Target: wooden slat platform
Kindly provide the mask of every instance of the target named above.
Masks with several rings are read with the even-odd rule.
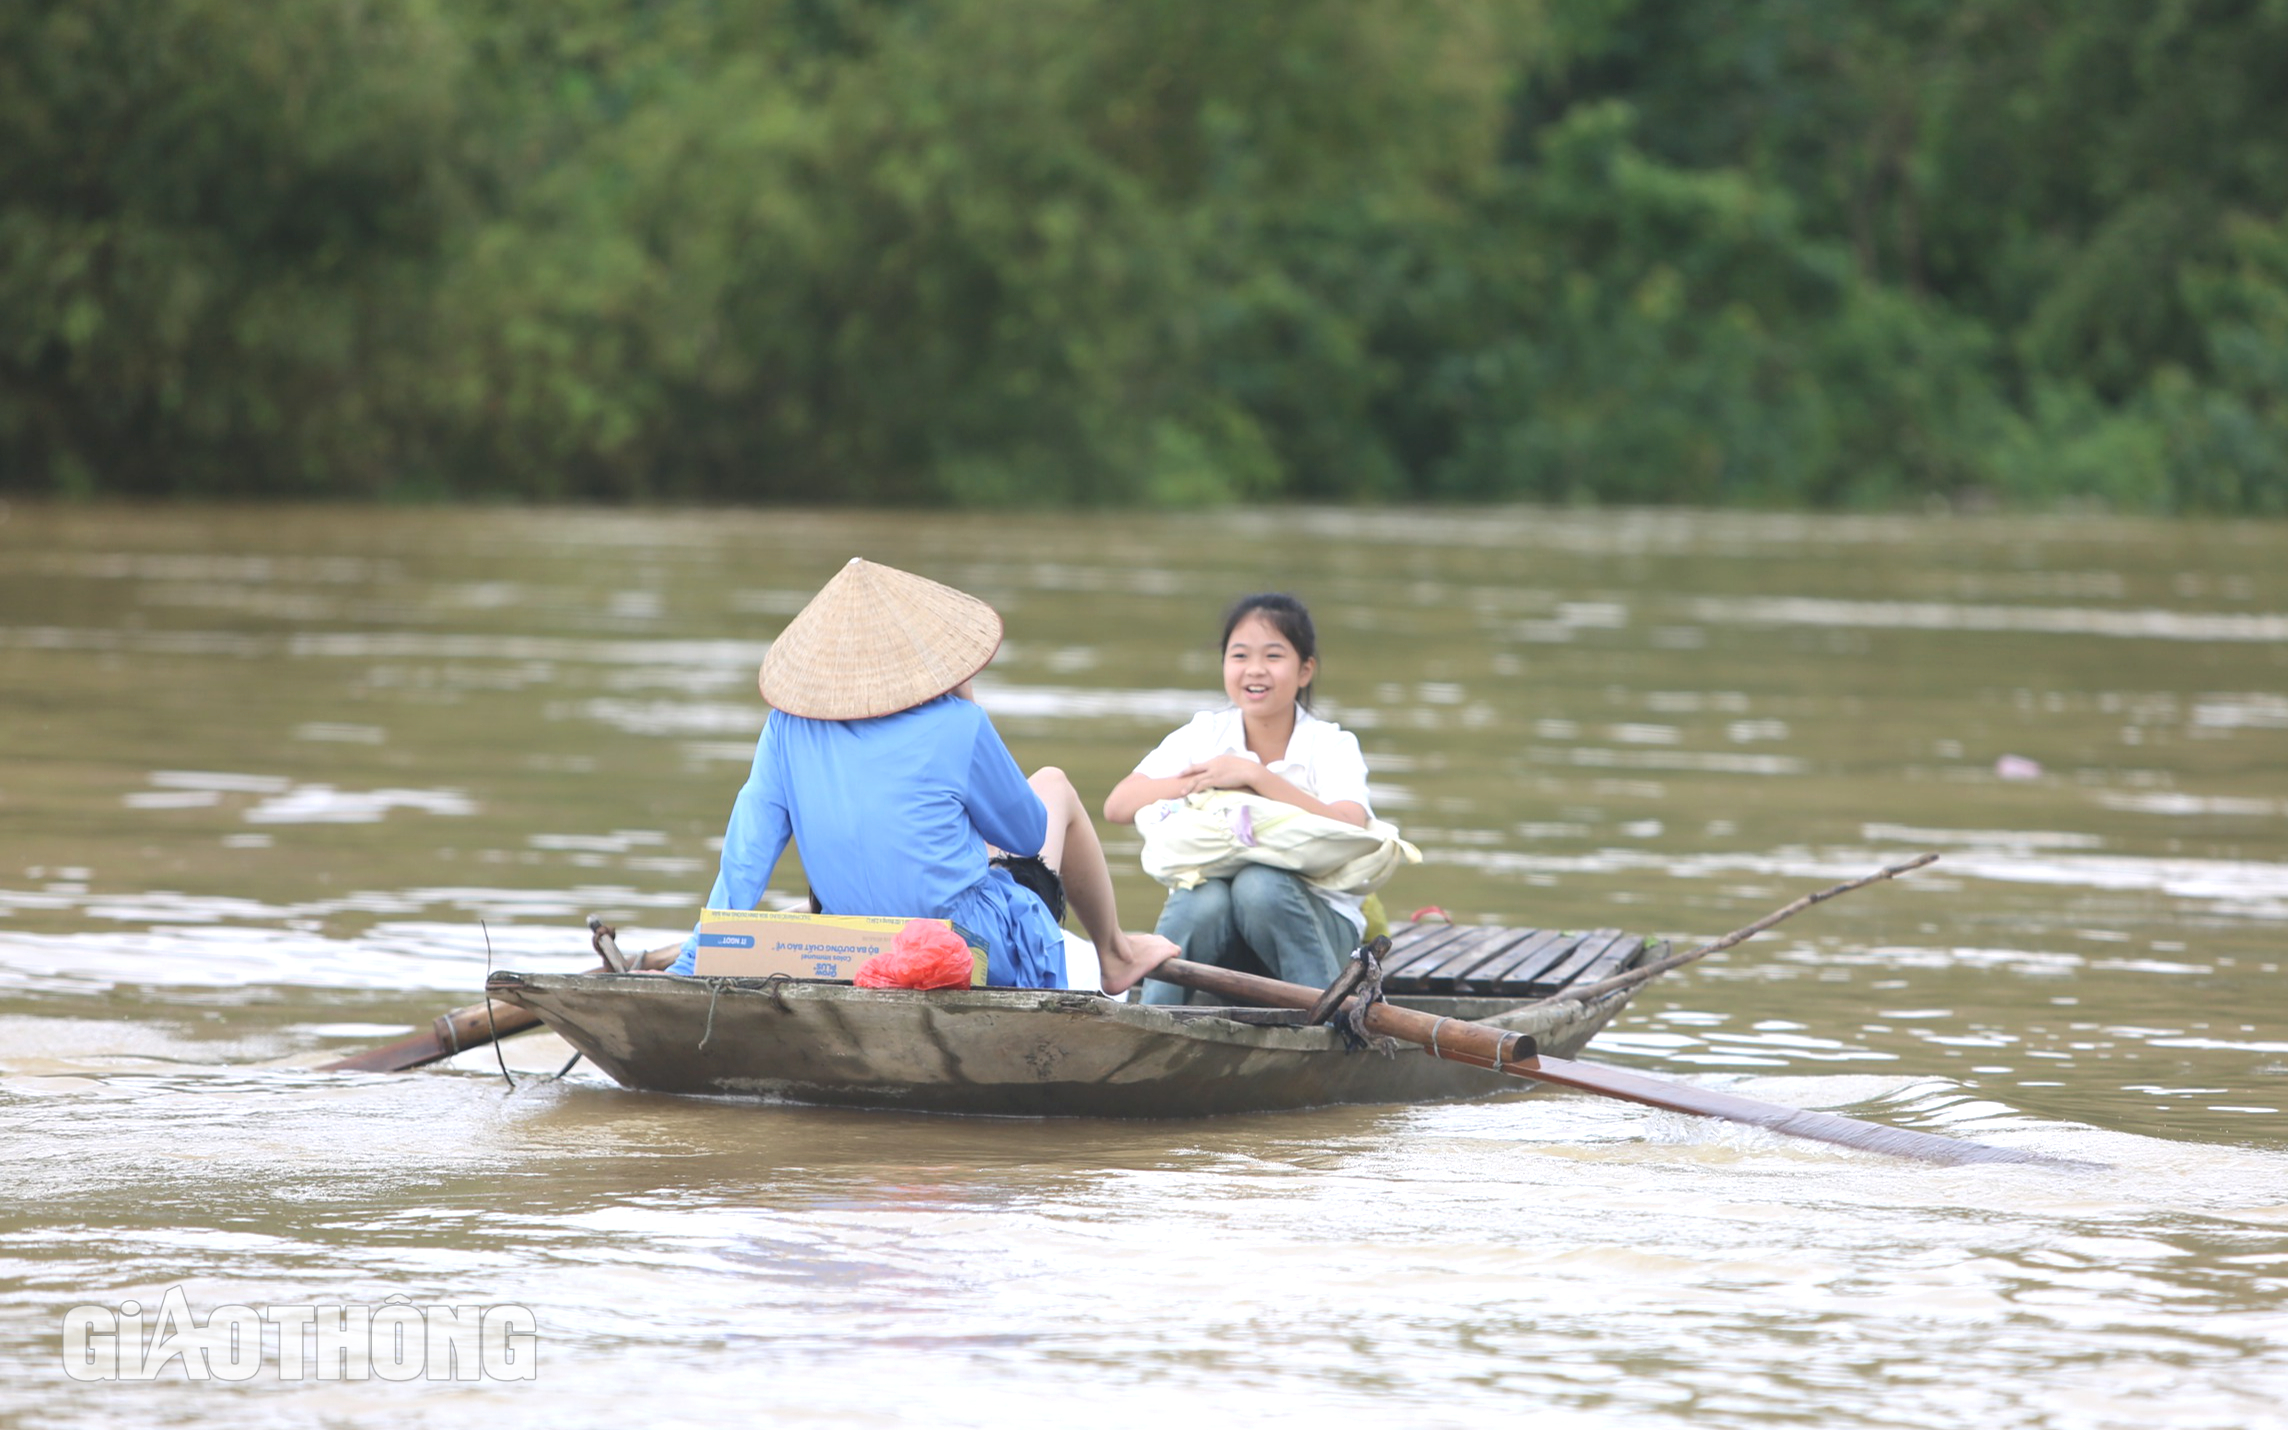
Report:
[[[1385,989],[1395,995],[1476,996],[1525,1000],[1550,996],[1570,986],[1594,983],[1657,955],[1662,944],[1614,928],[1576,932],[1426,922],[1392,927],[1392,951],[1385,963]]]

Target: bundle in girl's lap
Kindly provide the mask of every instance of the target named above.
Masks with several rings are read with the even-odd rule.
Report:
[[[1209,878],[1227,878],[1251,864],[1292,871],[1319,889],[1361,896],[1378,888],[1401,866],[1421,863],[1421,854],[1388,822],[1372,818],[1363,828],[1260,796],[1231,790],[1203,790],[1180,799],[1156,801],[1135,814],[1135,824],[1144,841],[1143,865],[1147,873],[1171,889],[1192,889]]]

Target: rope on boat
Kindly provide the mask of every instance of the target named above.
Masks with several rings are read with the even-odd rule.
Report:
[[[1388,938],[1378,937],[1363,944],[1353,956],[1364,966],[1365,972],[1345,1011],[1334,1023],[1351,1051],[1375,1051],[1386,1057],[1394,1057],[1400,1046],[1396,1039],[1369,1033],[1365,1022],[1373,1005],[1384,1001],[1383,972],[1379,955],[1389,950]]]
[[[500,1042],[500,1035],[494,1013],[494,1002],[489,991],[493,954],[489,939],[489,929],[484,920],[480,919],[480,930],[483,936],[486,955],[487,990],[484,1004],[491,1041],[495,1049],[500,1071],[511,1093],[517,1090],[517,1083],[507,1068]],[[455,1039],[456,1051],[458,1042],[456,1033]]]
[[[710,980],[711,991],[705,1027],[702,1036],[697,1045],[697,1050],[703,1053],[707,1047],[712,1035],[712,1029],[717,1001],[724,985],[721,979]]]
[[[702,1036],[697,1045],[697,1051],[704,1052],[710,1042],[717,1003],[721,992],[730,980],[721,978],[709,979],[711,990],[706,1021]],[[787,1011],[782,989],[795,981],[788,974],[772,973],[763,982],[780,1011]]]

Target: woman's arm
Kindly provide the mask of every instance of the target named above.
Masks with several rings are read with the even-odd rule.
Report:
[[[755,907],[767,886],[770,877],[791,836],[791,816],[777,781],[770,723],[767,718],[750,775],[737,796],[725,832],[719,870],[703,908],[746,909]],[[697,949],[698,927],[695,923],[669,973],[691,974]]]
[[[1050,820],[1042,798],[1027,779],[984,711],[973,704],[960,708],[975,724],[969,764],[968,783],[961,799],[973,825],[989,845],[1011,855],[1036,856],[1042,852]]]

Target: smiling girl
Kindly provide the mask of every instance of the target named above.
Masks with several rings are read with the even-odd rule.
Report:
[[[1200,713],[1161,742],[1107,797],[1103,814],[1113,823],[1130,824],[1146,805],[1208,789],[1241,790],[1364,828],[1371,818],[1364,761],[1356,736],[1310,712],[1311,686],[1318,671],[1315,632],[1307,609],[1291,595],[1268,593],[1242,597],[1227,614],[1221,645],[1223,684],[1230,706]],[[1172,891],[1155,932],[1181,946],[1187,959],[1252,971],[1319,988],[1330,984],[1365,929],[1360,897],[1321,890],[1290,871],[1251,864],[1230,878],[1208,878],[1193,889]],[[1146,982],[1144,1001],[1176,1004],[1185,996],[1174,984]]]

